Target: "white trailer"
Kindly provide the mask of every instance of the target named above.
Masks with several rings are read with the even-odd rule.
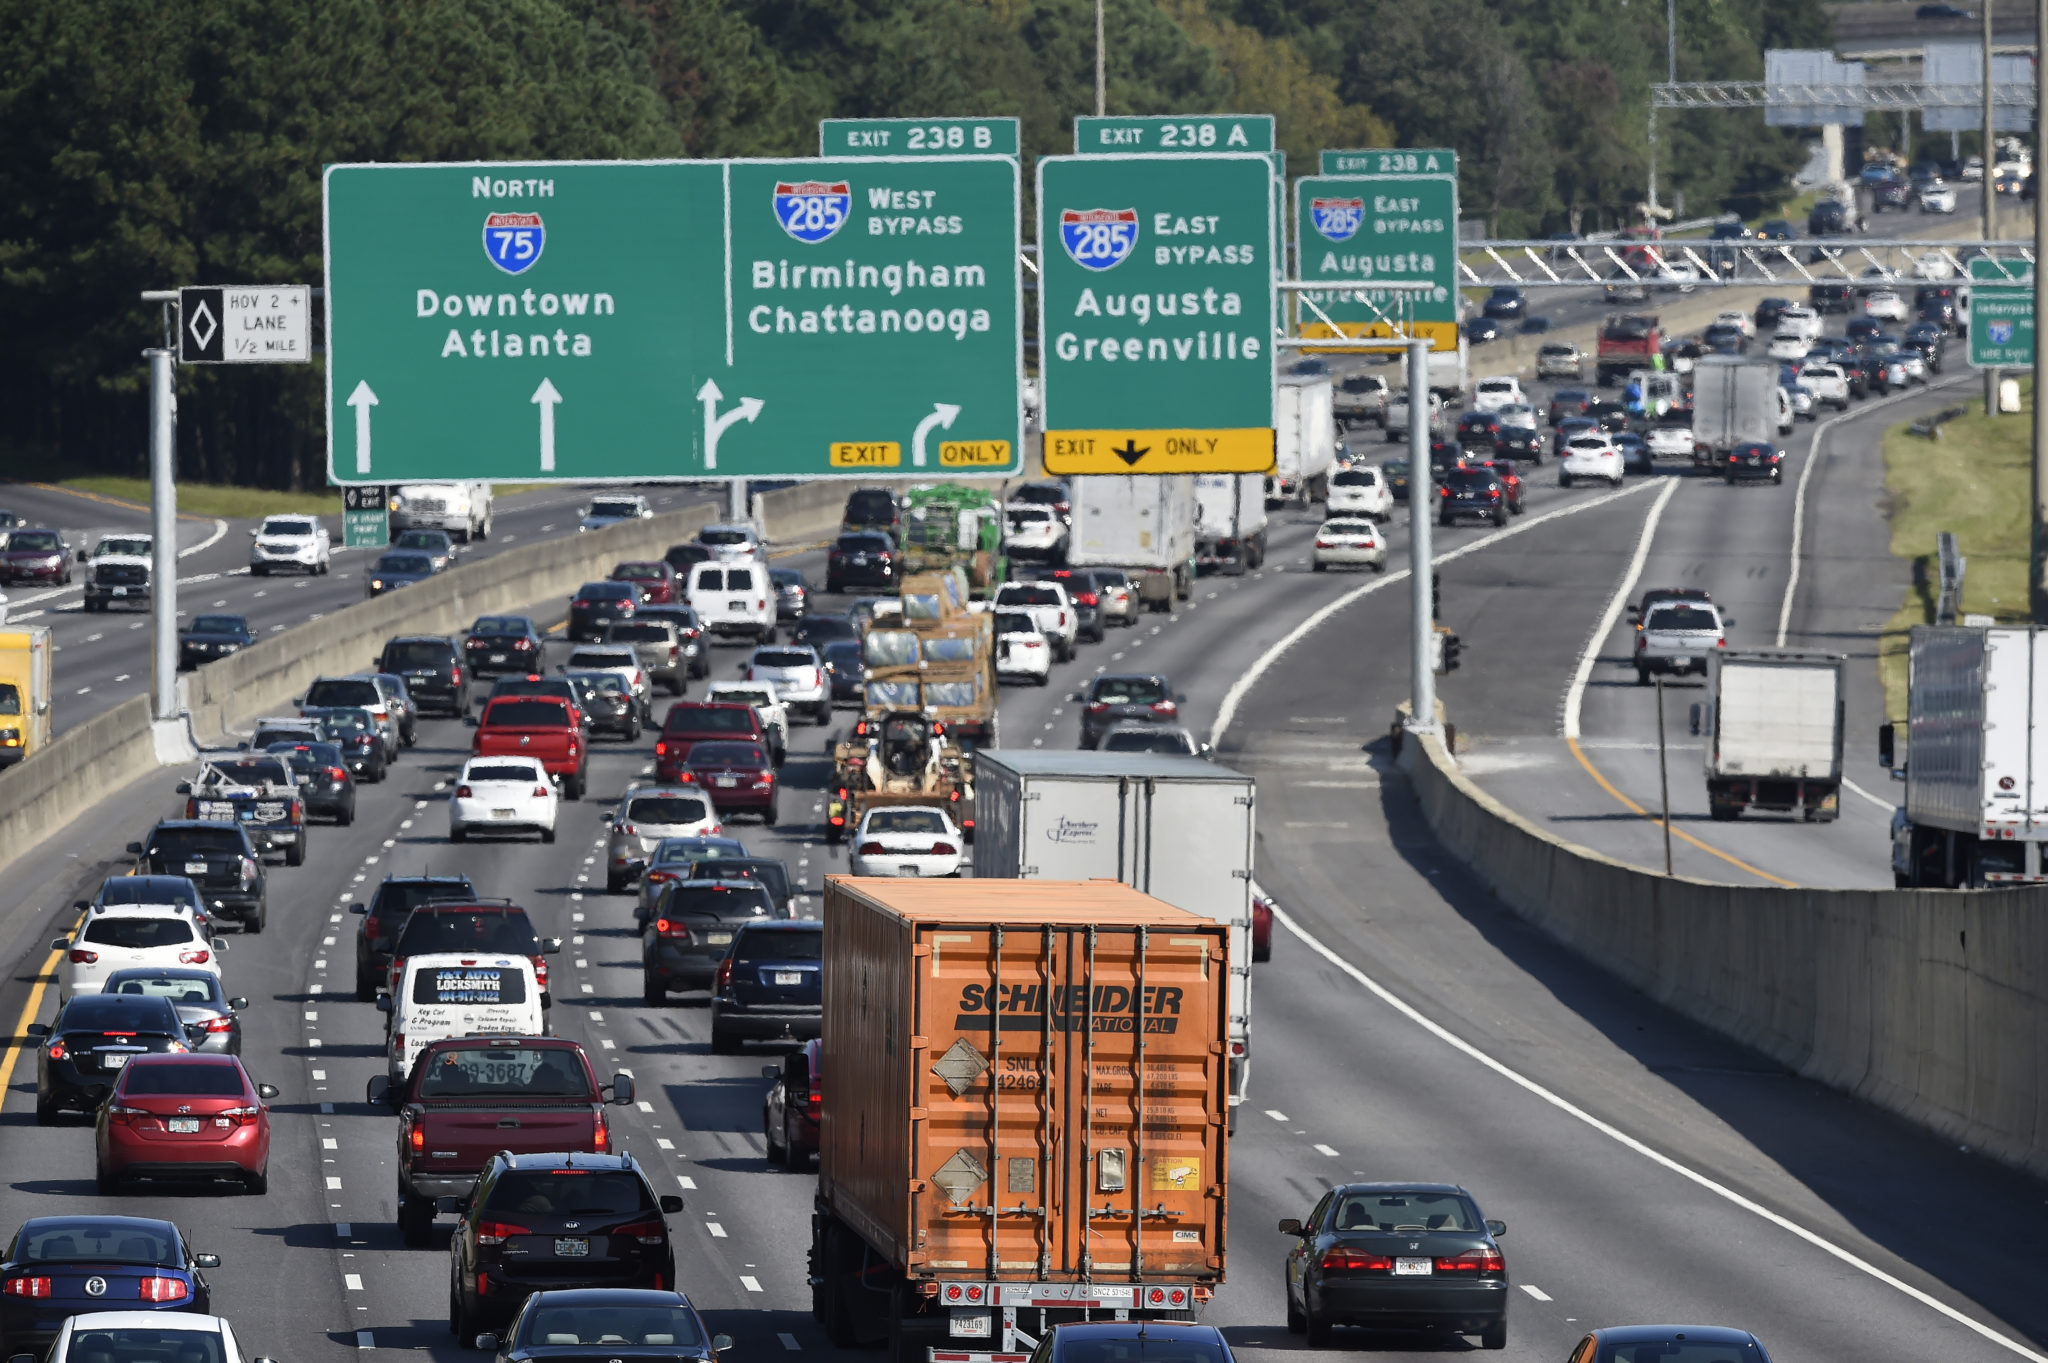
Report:
[[[976,818],[974,877],[1073,880],[1109,878],[1230,927],[1230,1053],[1231,1125],[1246,1093],[1250,1065],[1251,891],[1253,870],[1255,789],[1254,778],[1198,757],[1143,753],[1061,752],[981,749],[975,754]]]
[[[1176,475],[1078,475],[1067,480],[1072,521],[1066,560],[1071,567],[1121,567],[1136,577],[1141,599],[1153,610],[1169,610],[1173,598],[1184,600],[1191,594],[1195,548],[1195,475]]]
[[[1194,474],[1195,516],[1195,558],[1197,569],[1239,575],[1263,565],[1267,547],[1268,523],[1263,474]]]
[[[1734,819],[1746,809],[1799,813],[1808,821],[1830,822],[1838,818],[1842,769],[1844,709],[1844,658],[1840,655],[1790,649],[1720,649],[1710,655],[1707,682],[1709,699],[1695,707],[1695,731],[1705,735],[1705,773],[1711,817],[1718,820]]]
[[[1779,431],[1778,365],[1774,362],[1749,361],[1727,356],[1704,356],[1697,362],[1693,373],[1695,465],[1723,457],[1735,446],[1747,442],[1773,443]]]
[[[1332,380],[1326,375],[1290,375],[1281,377],[1275,390],[1276,456],[1274,472],[1266,477],[1266,497],[1270,504],[1290,500],[1305,508],[1311,501],[1327,500],[1328,478],[1336,463],[1336,427]]]
[[[1909,656],[1908,741],[1904,754],[1895,754],[1892,724],[1880,731],[1880,758],[1888,768],[1902,755],[1907,801],[1894,823],[1893,866],[1897,886],[1959,888],[2048,882],[2048,630],[2029,627],[1918,626],[1912,630]]]

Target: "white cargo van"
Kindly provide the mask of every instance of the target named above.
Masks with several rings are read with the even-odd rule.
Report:
[[[438,1040],[475,1035],[546,1035],[543,996],[532,962],[527,957],[486,953],[428,953],[407,959],[397,995],[379,998],[378,1009],[390,1013],[387,1071],[393,1089],[404,1087],[414,1062],[425,1047]]]
[[[687,602],[708,631],[715,635],[751,637],[761,644],[776,641],[777,599],[768,568],[764,563],[707,561],[692,565],[687,587]]]

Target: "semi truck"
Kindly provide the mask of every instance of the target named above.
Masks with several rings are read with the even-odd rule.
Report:
[[[1336,428],[1332,381],[1328,375],[1283,375],[1276,385],[1274,408],[1276,442],[1274,470],[1265,479],[1267,501],[1272,505],[1291,500],[1302,507],[1327,498],[1328,478],[1336,463]]]
[[[0,629],[0,771],[27,759],[49,742],[52,731],[52,635],[47,626]]]
[[[836,1347],[883,1343],[893,1363],[987,1363],[1024,1357],[1056,1323],[1086,1319],[1189,1320],[1224,1280],[1228,1142],[1224,1131],[1226,928],[1114,882],[898,880],[831,876],[825,877],[819,1158],[809,1263],[813,1315]]]
[[[1250,938],[1256,792],[1254,778],[1199,757],[1150,753],[1085,751],[985,750],[976,754],[977,834],[974,875],[981,879],[1115,879],[1229,929],[1233,965],[1229,993],[1230,1115],[1232,1122],[1247,1093],[1251,1057]]]
[[[1979,888],[2048,882],[2048,683],[2048,630],[2024,626],[1915,626],[1910,635],[1906,746],[1899,752],[1894,723],[1880,727],[1879,760],[1905,783],[1905,802],[1893,823],[1893,871],[1899,888]]]
[[[1737,445],[1747,442],[1772,443],[1779,430],[1778,366],[1775,361],[1753,361],[1725,356],[1704,356],[1696,363],[1693,375],[1693,410],[1694,464],[1705,465],[1722,459]]]
[[[1711,818],[1733,820],[1746,809],[1798,813],[1808,821],[1831,822],[1839,816],[1844,738],[1844,659],[1843,655],[1778,648],[1717,649],[1708,655],[1707,700],[1693,706],[1693,731],[1706,737],[1704,767]]]
[[[1194,474],[1195,520],[1195,561],[1197,570],[1240,575],[1263,564],[1267,551],[1268,521],[1263,474]]]
[[[1141,599],[1159,609],[1190,596],[1194,569],[1195,506],[1194,475],[1081,475],[1068,480],[1072,525],[1066,560],[1071,567],[1116,567],[1125,569],[1133,578]]]

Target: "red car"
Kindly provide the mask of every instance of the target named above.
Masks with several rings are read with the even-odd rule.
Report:
[[[1251,947],[1253,963],[1268,961],[1270,957],[1274,916],[1272,900],[1255,893],[1252,897]]]
[[[279,1094],[275,1086],[253,1084],[238,1056],[221,1054],[146,1054],[129,1060],[96,1118],[97,1181],[100,1195],[115,1194],[128,1179],[240,1182],[250,1193],[265,1193],[272,1131],[266,1102]]]
[[[698,742],[715,740],[746,741],[766,746],[766,735],[753,708],[748,705],[732,703],[677,702],[667,712],[661,737],[656,744],[656,780],[666,785],[683,781],[692,747]]]
[[[640,589],[642,604],[674,604],[678,597],[676,571],[666,562],[661,560],[623,562],[615,566],[610,575],[610,580],[630,582]]]
[[[703,788],[721,817],[740,812],[759,813],[765,825],[774,825],[778,821],[776,772],[764,744],[756,741],[720,740],[694,743],[680,780]]]
[[[587,752],[576,711],[568,701],[556,695],[501,695],[488,700],[481,715],[472,721],[478,728],[472,742],[472,756],[528,756],[540,759],[547,772],[558,779],[563,799],[579,800],[585,791]]]
[[[791,1169],[802,1169],[818,1151],[822,1097],[822,1041],[812,1037],[797,1050],[785,1053],[780,1064],[764,1067],[763,1076],[773,1081],[764,1099],[764,1132],[770,1163],[781,1162]]]

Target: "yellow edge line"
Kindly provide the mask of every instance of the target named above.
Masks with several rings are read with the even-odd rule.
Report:
[[[1584,753],[1575,737],[1567,737],[1568,747],[1587,773],[1613,798],[1637,815],[1653,823],[1663,823],[1662,819],[1624,794],[1607,779]],[[1787,888],[1798,888],[1797,883],[1761,870],[1707,843],[1680,829],[1674,827],[1669,830],[1673,836],[1736,867],[1749,874]]]
[[[56,484],[36,482],[27,485],[35,488],[59,494],[86,499],[129,510],[150,511],[150,505],[112,497],[86,490],[71,488]],[[198,521],[210,521],[218,518],[179,512],[177,518]]]
[[[29,1048],[30,1040],[27,1030],[38,1016],[47,987],[55,978],[55,968],[63,953],[54,949],[45,960],[35,979],[17,1024],[0,1057],[0,1101],[9,1090],[13,1073],[20,1053]]]

